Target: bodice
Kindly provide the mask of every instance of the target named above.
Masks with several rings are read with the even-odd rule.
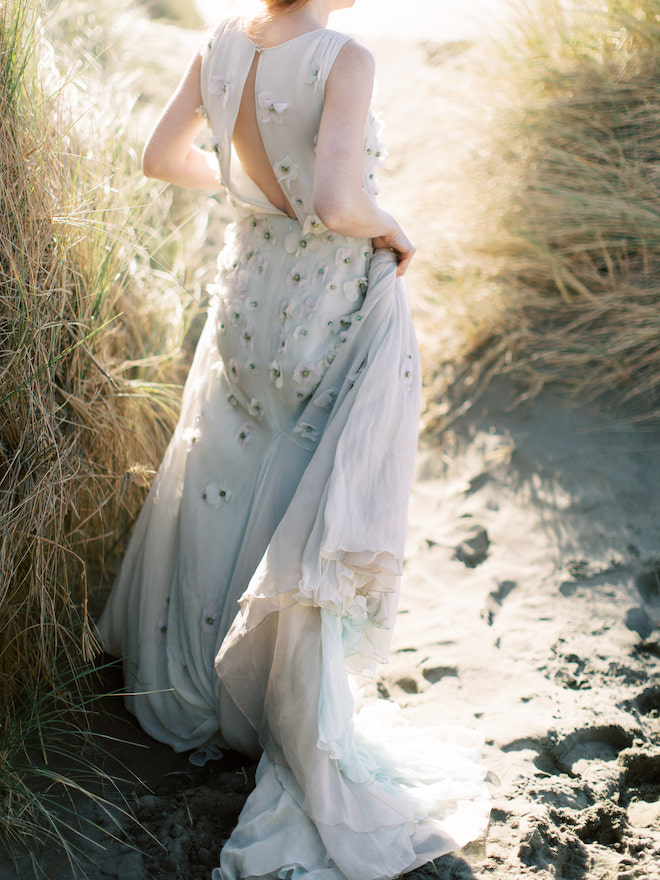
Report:
[[[204,45],[201,78],[203,109],[212,132],[211,142],[219,163],[220,179],[233,203],[259,212],[281,214],[245,172],[232,146],[232,137],[245,84],[256,52],[258,56],[255,89],[255,99],[258,125],[264,146],[278,181],[306,234],[323,228],[313,212],[312,203],[316,142],[322,113],[326,82],[338,53],[350,37],[322,27],[270,48],[260,48],[247,37],[238,18],[223,20]],[[377,193],[376,168],[383,153],[378,140],[376,119],[370,111],[365,124],[363,186],[372,194]]]

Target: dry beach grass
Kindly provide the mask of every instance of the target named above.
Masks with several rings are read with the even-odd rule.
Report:
[[[373,45],[379,60],[395,59],[381,74],[378,101],[391,127],[391,156],[382,172],[385,202],[401,215],[421,249],[410,281],[426,359],[425,446],[412,502],[409,557],[395,654],[378,687],[423,721],[452,719],[484,730],[489,765],[500,778],[490,836],[463,855],[440,860],[439,876],[609,880],[656,877],[660,852],[660,752],[657,625],[660,621],[657,451],[660,218],[656,148],[660,118],[660,1],[581,4],[572,12],[549,0],[522,13],[499,44]],[[37,18],[30,3],[0,3],[0,457],[0,707],[0,822],[5,836],[32,837],[57,814],[56,802],[86,773],[98,800],[78,809],[88,821],[84,876],[195,879],[216,864],[216,851],[248,789],[249,769],[233,758],[219,770],[196,771],[120,723],[103,721],[103,732],[144,745],[108,745],[153,788],[150,794],[135,779],[119,787],[151,836],[105,811],[113,790],[99,754],[65,742],[58,757],[51,747],[97,709],[87,681],[95,646],[88,618],[87,597],[107,581],[171,430],[197,324],[192,322],[220,240],[223,207],[143,180],[136,165],[141,142],[199,35],[148,19],[126,0],[106,12],[91,0],[63,0]],[[602,400],[620,414],[595,416],[541,390],[551,383]],[[74,876],[59,854],[46,851],[43,873],[60,880]],[[39,876],[30,858],[7,868],[7,878]],[[147,856],[102,836],[121,827]],[[77,748],[90,762],[65,767]],[[145,44],[161,46],[143,63]],[[510,412],[515,400],[540,400]]]

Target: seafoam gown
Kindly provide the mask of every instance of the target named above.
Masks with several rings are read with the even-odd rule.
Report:
[[[249,40],[237,18],[222,22],[204,49],[201,88],[222,181],[235,212],[220,258],[209,313],[184,390],[181,418],[131,538],[119,576],[98,626],[108,651],[124,658],[128,706],[149,734],[181,751],[219,742],[260,758],[256,785],[213,873],[214,880],[260,877],[371,880],[393,877],[474,839],[485,829],[489,810],[477,735],[452,728],[418,731],[398,718],[395,705],[380,700],[356,713],[348,674],[370,672],[387,657],[397,604],[420,406],[420,367],[406,292],[389,251],[373,251],[371,240],[347,238],[324,228],[311,209],[315,148],[328,74],[347,37],[324,27],[265,50]],[[230,143],[242,93],[255,53],[258,57],[255,93],[260,134],[280,185],[297,216],[293,220],[273,207],[241,167]],[[365,128],[364,187],[373,193],[380,149],[372,115]]]

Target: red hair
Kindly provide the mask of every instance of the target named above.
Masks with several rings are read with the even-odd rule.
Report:
[[[301,7],[306,4],[309,0],[261,0],[269,9]]]

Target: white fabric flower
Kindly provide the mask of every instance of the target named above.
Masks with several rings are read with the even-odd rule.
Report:
[[[354,302],[360,298],[366,291],[367,285],[367,281],[366,277],[361,277],[349,282],[344,283],[342,288],[344,295],[349,302]]]
[[[315,92],[317,91],[319,82],[319,77],[321,73],[321,69],[319,63],[314,62],[309,65],[304,78],[304,82],[313,86]]]
[[[260,92],[257,98],[257,102],[261,112],[261,123],[268,123],[272,121],[279,125],[284,123],[283,115],[286,109],[290,106],[289,103],[275,101],[267,92]]]
[[[336,254],[335,259],[337,266],[349,266],[353,262],[354,256],[354,250],[347,248],[338,248]]]
[[[247,407],[248,413],[258,420],[262,419],[264,412],[264,406],[262,401],[253,397]]]
[[[227,366],[230,377],[236,382],[238,382],[240,377],[240,370],[237,362],[235,359],[231,358],[228,362]]]
[[[212,94],[221,96],[223,106],[226,106],[229,95],[229,88],[230,80],[220,76],[215,75],[210,78],[209,92]]]
[[[194,443],[198,441],[201,435],[200,429],[195,427],[190,426],[183,431],[182,436],[183,441],[191,447]]]
[[[246,322],[240,334],[239,339],[241,345],[250,351],[254,351],[254,329],[252,325]]]
[[[276,388],[281,389],[283,386],[283,380],[282,373],[280,365],[277,361],[273,360],[269,365],[269,380],[273,383]]]
[[[303,235],[314,234],[319,234],[325,231],[327,229],[315,214],[311,214],[306,217],[302,231]]]
[[[299,165],[288,155],[276,162],[272,166],[276,176],[278,183],[293,180],[297,178]]]
[[[317,366],[300,363],[298,363],[294,370],[292,378],[295,383],[305,385],[310,384],[314,384],[320,379],[320,372]]]
[[[221,616],[221,611],[216,605],[208,605],[203,608],[201,618],[201,627],[203,632],[212,633],[216,632],[219,628]]]
[[[337,392],[335,388],[331,388],[323,391],[314,398],[312,402],[318,407],[324,409],[330,409],[333,405],[337,395]]]
[[[294,301],[291,300],[284,302],[281,306],[279,314],[279,319],[282,324],[294,318],[296,313],[296,304]]]
[[[319,430],[315,427],[307,423],[301,422],[293,428],[293,433],[298,435],[312,442],[316,442],[320,434]]]
[[[201,497],[204,502],[217,509],[220,505],[229,501],[231,497],[231,493],[225,484],[209,483],[203,490]]]
[[[237,444],[242,451],[249,442],[252,435],[252,427],[249,423],[245,423],[240,427],[236,437]]]
[[[287,289],[291,292],[295,292],[300,289],[300,287],[304,285],[306,281],[306,277],[304,267],[298,264],[292,268],[287,278]]]

